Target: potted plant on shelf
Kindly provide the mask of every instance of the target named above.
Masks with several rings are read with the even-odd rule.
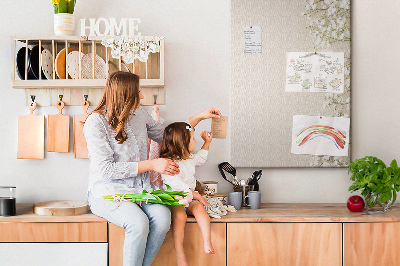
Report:
[[[367,156],[361,159],[357,159],[352,163],[350,164],[348,172],[352,174],[350,178],[354,183],[348,188],[350,192],[358,191],[365,197],[366,205],[366,211],[371,214],[376,213],[384,213],[396,201],[397,193],[400,189],[400,170],[395,159],[391,162],[390,166],[386,166],[382,160],[372,156]]]
[[[52,0],[53,5],[54,9],[54,27],[55,35],[59,36],[66,35],[73,35],[74,33],[75,26],[75,22],[73,13],[75,8],[76,0]]]

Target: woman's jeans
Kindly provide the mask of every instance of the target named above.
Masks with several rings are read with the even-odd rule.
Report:
[[[138,204],[127,201],[108,201],[95,197],[89,191],[88,196],[88,200],[92,213],[105,219],[125,229],[125,236],[123,248],[123,266],[138,266],[142,265],[146,266],[150,266],[158,252],[170,227],[171,219],[171,213],[169,208],[160,204],[148,204],[142,203],[141,208]]]

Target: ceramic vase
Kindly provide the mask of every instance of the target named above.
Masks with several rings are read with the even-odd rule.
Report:
[[[75,25],[75,21],[74,16],[73,14],[65,13],[57,13],[59,14],[54,14],[54,27],[55,35],[58,36],[70,36],[74,35]]]

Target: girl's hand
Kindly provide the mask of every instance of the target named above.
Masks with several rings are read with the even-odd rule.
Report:
[[[208,131],[204,131],[201,133],[201,137],[205,142],[206,143],[210,143],[212,140],[212,133]]]
[[[212,206],[208,201],[203,198],[205,200],[201,200],[201,203],[205,206]]]
[[[173,175],[179,174],[180,170],[179,169],[179,165],[178,165],[172,160],[170,159],[161,158],[157,159],[151,160],[152,164],[152,170],[153,170],[162,174]]]
[[[211,107],[199,113],[199,117],[200,116],[202,120],[210,118],[220,118],[221,114],[219,110],[215,108]]]

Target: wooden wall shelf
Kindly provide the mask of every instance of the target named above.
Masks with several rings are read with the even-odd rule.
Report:
[[[142,105],[154,105],[154,95],[157,95],[156,100],[156,104],[164,104],[164,39],[160,40],[160,51],[157,53],[150,53],[147,62],[141,62],[137,59],[132,64],[125,64],[121,57],[117,59],[111,57],[111,49],[104,47],[101,43],[102,38],[97,37],[88,39],[81,37],[73,36],[59,37],[53,36],[51,37],[11,37],[13,59],[11,81],[13,89],[26,89],[26,101],[27,105],[31,102],[30,95],[35,95],[38,106],[50,106],[55,104],[58,99],[54,94],[62,95],[66,105],[81,105],[85,95],[89,95],[88,99],[91,105],[96,105],[103,94],[101,89],[105,88],[107,74],[117,70],[131,72],[140,76],[140,84],[145,98],[141,102]],[[95,71],[96,63],[93,55],[89,72],[86,70],[84,75],[83,69],[87,69],[87,63],[84,67],[81,61],[77,59],[75,77],[67,69],[67,57],[63,60],[57,59],[57,55],[66,48],[68,48],[68,52],[73,49],[80,54],[77,58],[86,54],[96,54],[101,58],[100,61],[105,61],[101,64],[104,70],[105,76],[99,79]],[[38,47],[43,47],[44,50],[37,56],[30,58],[30,52],[25,48],[32,49],[34,46],[38,52]],[[32,59],[38,66],[36,73],[32,76],[32,71],[30,65]],[[49,60],[41,56],[44,51],[50,56],[51,62],[50,66],[42,60]],[[22,62],[19,68],[20,72],[18,72],[17,55],[19,51],[23,51],[20,54]],[[57,68],[56,64],[64,66]],[[43,71],[46,68],[48,72]],[[61,68],[63,71],[59,72]]]

